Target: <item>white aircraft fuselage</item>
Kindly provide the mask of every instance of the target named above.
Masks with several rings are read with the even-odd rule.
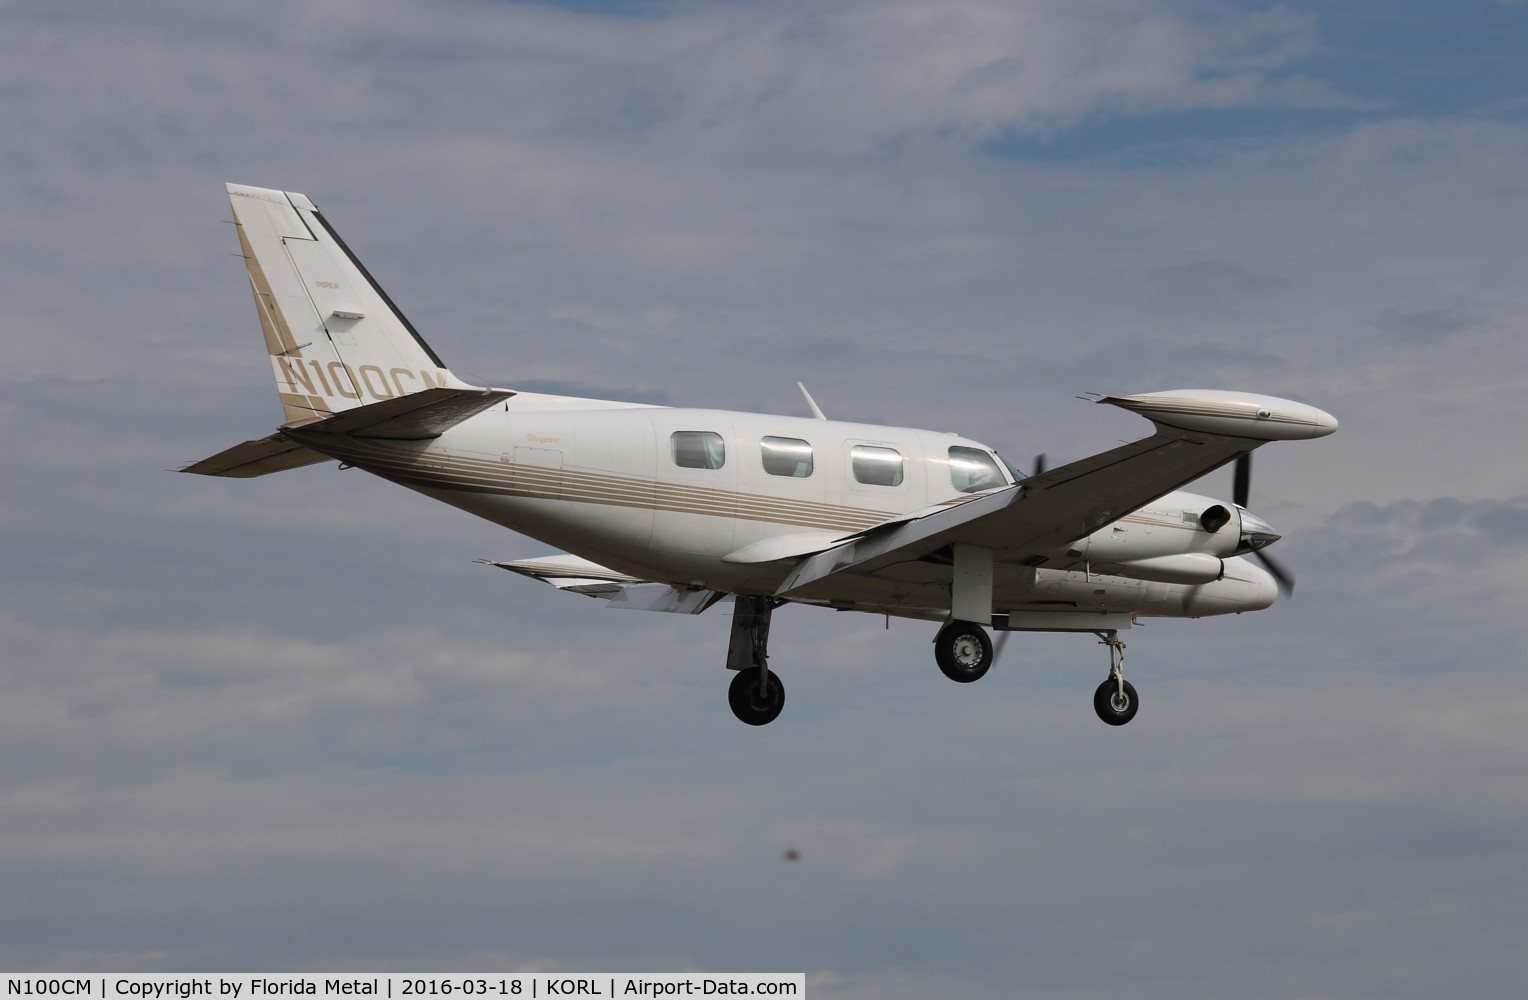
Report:
[[[950,449],[967,449],[990,457],[998,488],[1013,486],[1015,477],[988,446],[953,434],[918,429],[731,411],[671,408],[521,393],[427,441],[397,442],[289,431],[290,436],[315,450],[550,545],[637,579],[735,594],[774,595],[794,567],[789,559],[900,516],[970,501],[976,494],[955,488]],[[1177,490],[1083,538],[1049,551],[1046,566],[997,562],[993,606],[1017,625],[1025,612],[1092,610],[1143,616],[1201,616],[1266,609],[1278,591],[1272,575],[1234,554],[1239,541],[1230,532],[1209,534],[1197,522],[1215,499]],[[936,620],[948,615],[950,596],[947,566],[914,563],[890,579],[860,577],[796,597],[805,603]],[[674,434],[715,434],[723,444],[717,467],[682,467],[672,459]],[[809,448],[811,467],[808,475],[771,474],[764,465],[764,441],[799,442]],[[854,476],[854,448],[893,452],[901,461],[901,475],[866,484]],[[1108,573],[1127,561],[1185,556],[1204,555],[1217,564],[1187,561],[1175,574],[1169,561],[1148,579]]]
[[[781,603],[799,603],[945,622],[935,639],[936,660],[948,677],[965,683],[981,677],[994,659],[985,629],[1096,632],[1111,649],[1111,673],[1094,697],[1103,721],[1122,726],[1136,714],[1136,691],[1123,677],[1120,632],[1142,617],[1197,617],[1266,609],[1291,579],[1260,551],[1279,535],[1245,506],[1252,450],[1269,441],[1309,439],[1334,432],[1337,421],[1314,407],[1276,397],[1229,391],[1186,390],[1097,399],[1149,418],[1154,435],[1029,477],[1017,474],[985,444],[943,432],[828,420],[807,396],[814,418],[645,405],[469,386],[446,368],[304,195],[229,184],[239,238],[285,418],[275,433],[228,449],[184,471],[245,478],[332,460],[373,473],[557,548],[559,554],[494,564],[618,608],[697,614],[730,597],[734,610],[727,665],[738,672],[728,698],[739,719],[758,726],[774,719],[783,704],[783,686],[766,661],[770,614]],[[1236,503],[1185,492],[1178,487],[1233,461],[1237,467]]]

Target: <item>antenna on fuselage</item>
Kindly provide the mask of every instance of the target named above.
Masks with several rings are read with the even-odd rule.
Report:
[[[813,398],[804,385],[798,380],[797,385],[809,406],[815,418],[819,420],[826,420],[828,419]]]

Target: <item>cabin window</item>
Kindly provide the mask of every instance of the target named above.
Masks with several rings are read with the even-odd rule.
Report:
[[[903,481],[903,456],[893,449],[866,445],[855,445],[850,452],[853,474],[856,481],[863,484],[892,487],[899,486]]]
[[[972,493],[1007,485],[1006,481],[993,457],[983,450],[966,447],[949,447],[948,452],[951,481],[954,488],[959,492]]]
[[[725,460],[725,448],[723,438],[715,432],[701,431],[677,431],[671,434],[671,452],[674,463],[679,467],[716,470],[723,467]]]
[[[803,478],[811,476],[814,468],[812,446],[805,440],[768,436],[761,440],[761,451],[763,467],[766,473],[776,476]]]

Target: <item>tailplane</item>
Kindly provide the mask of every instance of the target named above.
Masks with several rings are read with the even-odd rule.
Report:
[[[201,475],[248,478],[327,461],[336,456],[327,453],[320,441],[341,437],[399,441],[422,441],[440,436],[444,431],[516,395],[510,390],[435,387],[406,395],[359,406],[298,425],[289,423],[272,436],[242,443],[180,470]]]
[[[301,194],[229,184],[228,190],[268,353],[271,359],[287,427],[296,427],[352,409],[434,388],[470,389],[454,377],[363,267],[307,197]]]

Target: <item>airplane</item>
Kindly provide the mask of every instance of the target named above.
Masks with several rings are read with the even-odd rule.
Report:
[[[1306,403],[1240,391],[1190,390],[1091,396],[1152,421],[1151,435],[1055,468],[1016,469],[983,443],[940,431],[829,420],[801,385],[811,418],[671,407],[475,386],[458,379],[412,326],[309,199],[302,194],[230,184],[227,190],[284,416],[276,431],[183,468],[191,474],[246,478],[338,460],[556,548],[541,558],[483,562],[622,609],[697,615],[730,598],[733,610],[726,660],[729,708],[743,723],[761,727],[780,716],[784,686],[767,655],[772,612],[788,602],[935,622],[934,661],[949,679],[964,684],[979,680],[995,662],[992,631],[1092,633],[1109,650],[1110,672],[1094,693],[1094,710],[1104,723],[1120,727],[1136,717],[1140,697],[1123,673],[1124,645],[1118,634],[1147,618],[1234,614],[1269,608],[1293,578],[1263,551],[1281,535],[1248,508],[1251,451],[1270,441],[1315,439],[1338,429],[1334,417]],[[1183,492],[1180,488],[1229,463],[1236,463],[1232,501]]]

